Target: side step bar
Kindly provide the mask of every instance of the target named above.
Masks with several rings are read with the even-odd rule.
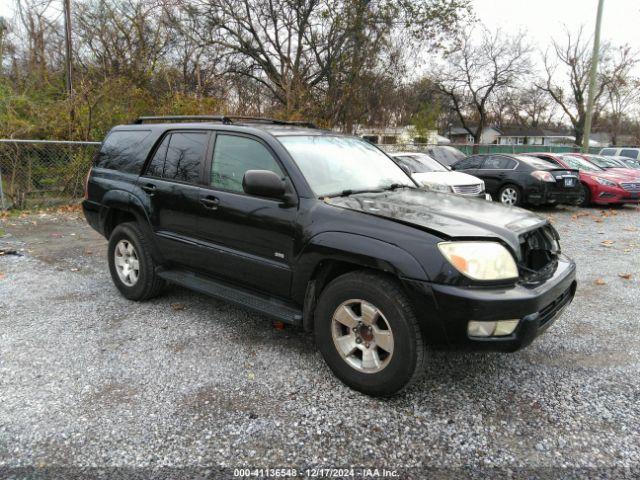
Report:
[[[288,303],[278,299],[258,294],[224,282],[191,272],[179,270],[172,270],[158,269],[157,275],[170,282],[207,295],[239,305],[289,324],[302,326],[302,310]]]

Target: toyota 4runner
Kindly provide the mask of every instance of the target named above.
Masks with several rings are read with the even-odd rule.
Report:
[[[195,117],[142,117],[131,125],[117,126],[107,135],[89,173],[83,209],[89,224],[108,239],[108,264],[114,284],[127,299],[144,300],[159,294],[167,284],[176,284],[220,298],[313,333],[318,348],[335,375],[352,388],[373,395],[392,395],[414,381],[425,369],[427,347],[456,346],[479,350],[514,351],[527,345],[548,328],[572,300],[576,289],[575,264],[561,253],[557,232],[547,221],[521,209],[421,189],[391,158],[364,140],[314,128],[309,124],[243,117],[203,116]]]

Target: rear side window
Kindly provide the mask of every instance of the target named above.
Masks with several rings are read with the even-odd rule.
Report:
[[[190,183],[200,183],[204,156],[207,146],[209,136],[207,132],[173,132],[165,137],[155,153],[146,171],[146,175],[171,180],[175,180]]]
[[[264,145],[257,141],[246,137],[218,134],[216,138],[211,173],[211,186],[239,192],[243,192],[242,181],[246,170],[269,170],[281,176],[285,176],[280,167],[269,151]]]
[[[620,156],[627,157],[633,159],[638,159],[640,151],[640,150],[630,149],[622,149],[620,153]]]
[[[150,130],[117,130],[111,132],[105,140],[95,160],[94,167],[116,170],[128,173],[139,174],[150,150],[153,143],[153,137]]]
[[[491,156],[486,158],[482,168],[485,169],[510,169],[515,166],[515,162],[505,157]]]

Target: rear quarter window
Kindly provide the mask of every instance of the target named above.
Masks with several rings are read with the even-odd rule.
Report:
[[[638,159],[640,154],[640,150],[638,149],[622,149],[620,153],[620,157],[621,156],[629,158],[636,160]]]
[[[117,130],[111,132],[104,141],[100,150],[95,159],[94,166],[98,168],[110,169],[128,173],[139,174],[150,150],[153,144],[153,137],[150,130]]]

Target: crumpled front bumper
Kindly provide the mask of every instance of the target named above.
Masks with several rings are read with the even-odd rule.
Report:
[[[528,345],[551,326],[574,298],[577,284],[575,279],[576,273],[575,262],[560,254],[557,268],[551,277],[539,285],[531,286],[520,284],[507,288],[463,287],[405,280],[405,284],[414,302],[425,340],[430,344],[475,350],[515,351]],[[467,333],[468,321],[493,321],[519,319],[518,327],[511,335],[499,337],[470,337]]]

